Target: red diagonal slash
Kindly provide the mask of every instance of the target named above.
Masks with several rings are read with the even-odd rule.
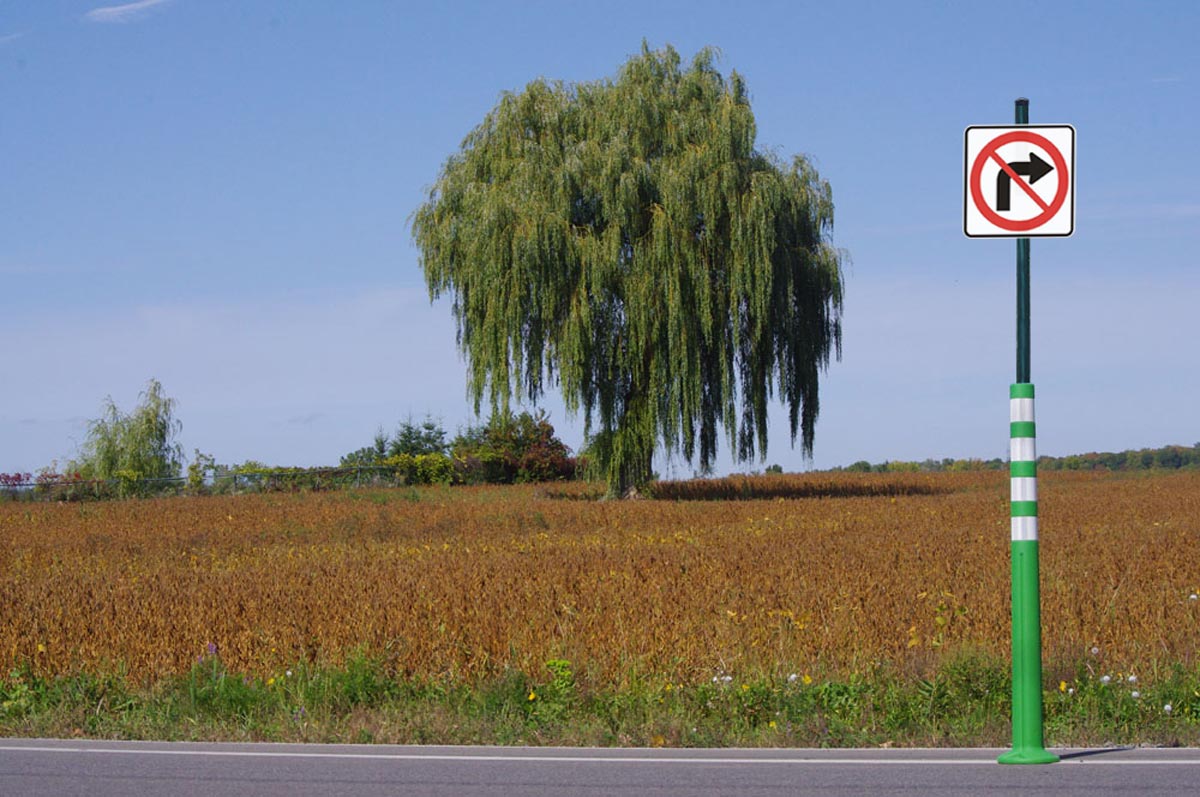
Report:
[[[997,151],[993,150],[989,155],[1008,175],[1013,183],[1018,184],[1025,192],[1044,212],[1049,210],[1050,206],[1046,201],[1042,199],[1032,187],[1018,176],[1016,172],[1000,157]]]

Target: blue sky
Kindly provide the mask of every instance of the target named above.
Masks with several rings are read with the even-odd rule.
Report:
[[[34,470],[72,456],[106,395],[128,410],[152,376],[178,401],[183,445],[231,463],[252,459],[283,465],[329,464],[402,419],[433,414],[451,430],[472,420],[448,302],[429,303],[407,222],[444,160],[505,92],[541,76],[579,82],[610,76],[641,44],[672,45],[687,58],[705,44],[721,48],[721,70],[743,73],[751,92],[760,148],[809,155],[834,188],[836,244],[848,250],[844,356],[823,379],[814,460],[790,448],[784,413],[775,418],[767,461],[795,469],[882,460],[1006,456],[1008,387],[1014,370],[1014,243],[962,236],[963,128],[1011,122],[1015,97],[1030,97],[1032,123],[1072,123],[1077,129],[1076,234],[1032,242],[1033,354],[1041,453],[1062,454],[1199,441],[1200,135],[1200,5],[1194,2],[820,3],[433,3],[180,0],[117,2],[0,2],[0,332],[6,362],[0,402],[0,471]],[[553,397],[545,404],[566,443],[579,446],[583,427]],[[692,467],[679,460],[658,469],[687,477]],[[740,467],[723,457],[718,472]]]

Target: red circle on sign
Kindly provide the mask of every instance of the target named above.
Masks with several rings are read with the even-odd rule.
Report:
[[[1060,151],[1049,140],[1033,132],[1017,130],[1000,135],[991,141],[981,150],[972,166],[969,185],[973,202],[982,215],[993,224],[1006,230],[1017,232],[1025,232],[1033,230],[1052,219],[1062,207],[1066,199],[1070,178],[1065,160]],[[984,164],[996,153],[999,147],[1018,141],[1022,141],[1042,148],[1052,158],[1054,167],[1058,172],[1058,188],[1054,198],[1042,213],[1027,220],[1016,220],[1003,218],[987,204],[982,195],[981,178]]]

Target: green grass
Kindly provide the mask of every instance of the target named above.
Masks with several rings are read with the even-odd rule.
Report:
[[[631,678],[618,690],[589,690],[578,685],[571,662],[551,660],[539,679],[515,671],[484,683],[414,682],[392,678],[379,661],[358,655],[341,668],[321,668],[300,664],[265,679],[227,672],[217,656],[202,656],[187,674],[144,687],[130,686],[120,672],[42,679],[18,668],[0,681],[0,735],[16,736],[186,740],[239,740],[373,743],[677,746],[1005,746],[1009,740],[1010,683],[1007,662],[965,653],[947,661],[926,677],[904,676],[881,665],[835,680],[814,679],[801,673],[744,680],[720,673],[699,684],[677,684],[653,677]],[[1088,746],[1112,744],[1200,745],[1200,670],[1177,666],[1130,681],[1126,673],[1110,673],[1108,681],[1087,661],[1054,670],[1075,673],[1074,678],[1046,684],[1045,711],[1046,746]]]

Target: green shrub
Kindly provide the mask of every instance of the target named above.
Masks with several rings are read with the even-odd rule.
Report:
[[[380,464],[393,470],[398,480],[410,485],[447,484],[454,482],[456,470],[454,461],[447,455],[439,453],[431,453],[414,455],[401,453],[389,456],[381,460]]]
[[[525,483],[572,479],[576,475],[577,463],[567,446],[555,436],[554,428],[542,410],[535,415],[525,412],[518,415],[496,413],[482,427],[470,427],[456,437],[451,447],[459,464],[460,480],[469,483]]]

